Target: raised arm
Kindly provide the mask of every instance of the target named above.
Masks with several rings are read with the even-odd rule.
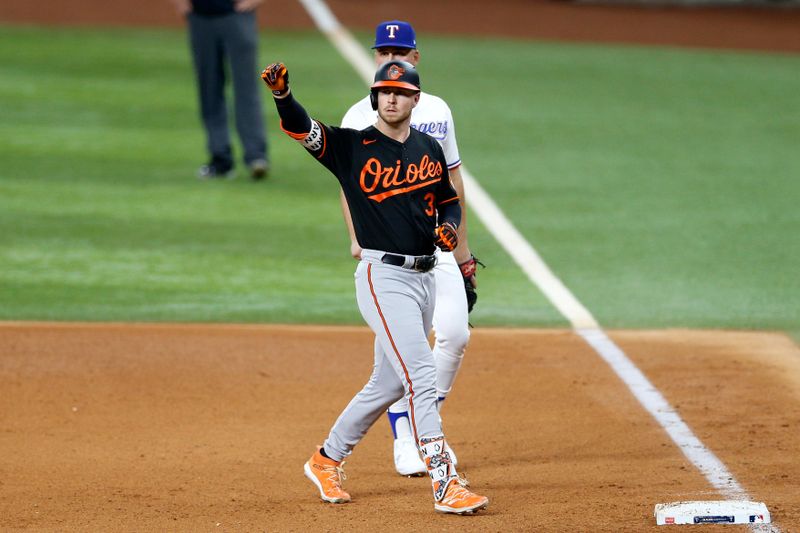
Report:
[[[326,152],[327,132],[316,120],[312,120],[306,111],[294,98],[290,89],[288,71],[283,63],[274,63],[267,67],[261,74],[262,79],[272,92],[278,113],[281,119],[281,129],[301,144],[336,175],[338,175],[331,157]]]
[[[294,98],[290,90],[288,70],[283,63],[274,63],[265,68],[260,76],[272,92],[276,107],[281,118],[281,128],[287,133],[292,136],[308,134],[312,128],[312,120],[306,111]]]

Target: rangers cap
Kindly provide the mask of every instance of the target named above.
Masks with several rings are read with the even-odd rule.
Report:
[[[409,22],[394,20],[379,23],[376,27],[375,43],[373,49],[385,47],[389,47],[417,49],[415,31]]]
[[[398,60],[393,60],[385,63],[380,66],[375,74],[374,81],[370,88],[374,91],[382,87],[395,87],[419,92],[421,90],[419,77],[418,73],[412,64]]]

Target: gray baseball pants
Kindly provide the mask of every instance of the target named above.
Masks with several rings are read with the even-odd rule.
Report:
[[[347,457],[373,424],[391,404],[404,396],[409,403],[409,419],[416,440],[426,437],[439,437],[443,435],[440,418],[437,410],[436,367],[427,336],[431,328],[435,299],[435,282],[433,271],[422,273],[413,270],[381,263],[382,251],[364,250],[355,274],[356,295],[360,313],[375,334],[373,371],[366,385],[354,397],[335,422],[324,444],[325,453],[332,459],[340,461]]]
[[[267,159],[267,144],[262,114],[258,59],[258,33],[256,13],[250,12],[211,17],[189,14],[188,19],[190,40],[196,73],[201,115],[207,136],[207,146],[210,156],[233,163],[228,123],[228,111],[225,99],[226,76],[230,74],[233,85],[235,124],[244,152],[244,160],[248,163],[258,159]]]

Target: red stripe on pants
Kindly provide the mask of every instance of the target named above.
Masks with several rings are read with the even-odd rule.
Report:
[[[414,396],[413,385],[406,366],[397,348],[379,304],[372,281],[371,270],[372,264],[370,263],[367,268],[367,272],[370,289],[375,305],[382,322],[395,354],[402,368],[409,386],[409,408],[411,424],[415,439],[418,443],[419,440],[415,420],[413,401]]]

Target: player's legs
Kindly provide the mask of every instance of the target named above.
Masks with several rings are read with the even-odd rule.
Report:
[[[374,348],[374,365],[372,374],[363,389],[358,392],[341,414],[333,426],[330,433],[323,446],[327,456],[336,461],[341,461],[347,457],[369,429],[385,410],[388,405],[404,394],[404,388],[401,381],[386,355],[377,337]]]
[[[412,432],[407,400],[405,395],[390,406],[387,411],[387,415],[394,438],[393,445],[393,458],[397,473],[404,476],[421,476],[427,472],[427,468],[420,456],[417,441]],[[427,320],[426,332],[430,330],[431,316]]]
[[[435,296],[433,273],[420,273],[363,259],[356,273],[357,299],[362,315],[375,333],[380,342],[389,361],[393,366],[404,386],[409,407],[409,419],[412,433],[417,441],[420,437],[441,434],[441,426],[436,406],[435,365],[426,333],[430,326]]]
[[[376,335],[375,354],[376,363],[370,380],[339,418],[323,449],[314,454],[304,467],[305,474],[317,487],[323,500],[335,503],[343,503],[351,499],[341,486],[341,463],[384,408],[396,400],[400,382],[408,402],[412,430],[424,455],[427,470],[433,485],[435,507],[436,511],[459,514],[470,513],[488,506],[488,499],[468,491],[459,478],[447,449],[436,405],[436,386],[435,365],[426,334],[430,327],[435,299],[435,283],[432,273],[421,274],[362,259],[356,273],[357,301],[363,317]],[[390,366],[394,372],[394,378],[387,370]],[[351,434],[334,435],[340,431]]]
[[[256,15],[252,12],[239,13],[225,18],[225,46],[231,69],[231,75],[234,91],[234,111],[236,128],[244,150],[244,161],[249,164],[255,160],[267,160],[267,150],[265,130],[262,116],[261,95],[263,88],[255,75],[258,71],[258,35]]]
[[[402,476],[415,476],[424,475],[427,471],[426,465],[421,459],[418,448],[418,441],[413,432],[408,399],[405,395],[389,407],[387,413],[394,438],[393,445],[393,457],[396,471]],[[423,329],[427,334],[432,326],[432,316],[434,301],[429,301],[429,305],[423,309]]]
[[[439,401],[442,402],[450,392],[463,360],[464,353],[470,337],[468,310],[463,277],[452,253],[439,253],[437,265],[434,270],[436,282],[436,305],[433,317],[433,327],[435,334],[435,341],[433,352],[437,369],[437,392]]]
[[[433,328],[435,332],[435,341],[433,353],[436,362],[437,382],[437,405],[440,410],[444,400],[450,392],[463,359],[464,353],[470,337],[466,297],[463,284],[463,278],[452,253],[438,253],[439,261],[434,271],[436,284],[436,297],[433,315]],[[412,441],[408,413],[408,405],[404,397],[389,407],[387,414],[392,428],[394,439],[394,460],[396,470],[402,475],[416,475],[426,473],[426,468],[418,453],[416,443]],[[454,464],[458,462],[455,453],[449,448]]]
[[[380,344],[376,338],[373,372],[367,384],[351,401],[336,421],[322,447],[318,449],[304,465],[304,474],[317,488],[322,500],[331,503],[345,503],[351,500],[350,495],[343,489],[342,482],[344,478],[342,467],[344,460],[387,406],[403,393],[403,386],[394,369],[386,357]]]
[[[224,93],[225,82],[224,53],[216,19],[190,14],[188,18],[190,39],[193,55],[201,115],[207,136],[207,147],[215,165],[229,168],[232,164],[232,158],[228,127],[227,111]]]
[[[434,500],[434,507],[438,512],[460,514],[471,514],[487,507],[489,502],[488,498],[472,492],[466,488],[466,482],[460,478],[456,470],[457,459],[443,435],[440,437],[420,438],[419,445],[432,485]],[[438,298],[453,300],[453,293],[457,287],[453,283],[453,270],[449,269],[450,276],[441,277],[437,272],[435,279],[437,285],[435,307],[432,318],[434,322],[441,303]],[[469,338],[466,307],[466,300],[462,282],[458,286],[464,304],[463,309],[464,329],[457,340],[461,347],[460,352],[462,356]],[[460,364],[461,356],[449,379],[449,383],[445,389],[448,393]],[[442,291],[438,286],[440,279],[444,279],[445,283]],[[453,259],[452,264],[461,280],[460,272]],[[449,330],[452,336],[456,334],[456,330]],[[445,306],[452,305],[455,303],[450,301]],[[440,367],[437,360],[437,373]],[[458,309],[452,311],[457,315]],[[439,333],[437,330],[437,341]],[[448,264],[445,260],[444,265]]]
[[[376,334],[374,368],[369,381],[340,415],[323,447],[330,458],[340,461],[348,455],[375,421],[386,408],[404,394],[415,408],[410,411],[411,429],[415,443],[419,435],[441,435],[441,427],[436,410],[435,365],[424,332],[432,320],[433,276],[381,265],[374,265],[361,261],[356,273],[357,299],[362,315]],[[421,282],[426,277],[427,283]]]

